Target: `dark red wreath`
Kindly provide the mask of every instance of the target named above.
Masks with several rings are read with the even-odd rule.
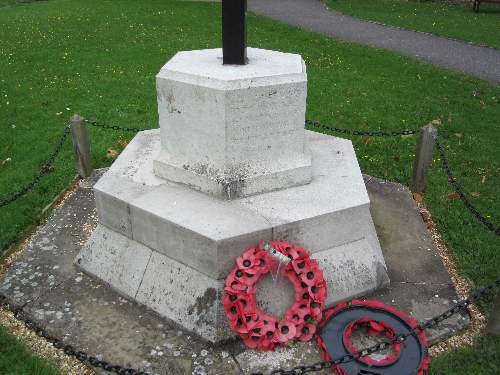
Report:
[[[268,243],[262,242],[256,247],[245,250],[243,254],[236,259],[236,266],[225,279],[225,293],[222,301],[231,329],[238,333],[248,347],[265,351],[274,349],[276,344],[283,345],[288,341],[296,338],[302,341],[307,341],[311,340],[316,331],[316,324],[321,320],[327,291],[326,285],[323,274],[315,260],[310,259],[310,252],[301,247],[286,242],[272,241]],[[286,260],[283,271],[295,288],[295,302],[281,320],[264,312],[258,307],[256,299],[256,283],[279,262],[279,258]]]
[[[390,312],[401,318],[413,329],[417,330],[418,334],[418,338],[425,348],[429,348],[426,340],[425,333],[420,327],[417,321],[411,318],[398,310],[386,305],[381,302],[372,300],[368,301],[352,300],[352,301],[341,303],[328,310],[318,328],[323,328],[324,324],[328,321],[331,316],[351,305],[356,305],[373,307],[382,309]],[[346,328],[343,336],[343,340],[349,352],[356,353],[358,349],[352,345],[350,339],[354,330],[363,325],[368,328],[368,333],[373,336],[378,336],[382,334],[391,339],[395,337],[395,332],[389,325],[382,321],[378,321],[368,318],[360,318],[350,323]],[[359,358],[359,360],[367,364],[374,365],[389,365],[395,362],[398,358],[402,350],[400,342],[393,345],[394,353],[387,357],[379,360],[368,355]],[[317,335],[317,342],[323,353],[323,358],[326,362],[332,360],[329,355],[325,343],[320,335]],[[424,375],[429,367],[430,362],[428,356],[425,357],[415,375]],[[336,371],[339,375],[346,375],[346,372],[339,366],[332,366],[332,369]]]

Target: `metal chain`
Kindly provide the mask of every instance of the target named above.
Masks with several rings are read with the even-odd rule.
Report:
[[[300,365],[286,370],[281,368],[273,370],[268,375],[299,375],[329,369],[333,366],[336,366],[350,362],[367,355],[373,354],[385,349],[397,343],[403,343],[409,336],[417,335],[423,330],[435,327],[440,323],[461,311],[466,309],[468,306],[477,302],[481,299],[489,292],[500,286],[500,276],[495,281],[480,289],[476,292],[472,294],[467,298],[460,301],[444,312],[424,322],[407,333],[397,336],[389,341],[380,343],[376,345],[366,348],[354,353],[347,354],[334,360],[318,362],[308,365]],[[261,372],[251,374],[254,375],[265,375]]]
[[[421,130],[411,130],[393,131],[389,132],[385,131],[374,131],[354,130],[343,128],[334,127],[320,123],[316,121],[309,120],[305,120],[306,125],[310,125],[314,127],[319,129],[332,131],[334,132],[346,134],[356,136],[394,136],[413,135],[419,132]]]
[[[82,362],[91,366],[101,368],[106,371],[115,373],[121,375],[152,375],[152,373],[111,364],[94,356],[92,356],[82,351],[78,351],[71,345],[65,343],[61,340],[51,335],[43,328],[26,316],[22,309],[9,303],[5,295],[0,294],[0,306],[3,307],[12,312],[15,318],[23,322],[25,326],[35,332],[38,336],[43,338],[52,344],[55,348],[63,350],[66,355],[71,356]]]
[[[296,375],[325,370],[337,365],[343,364],[385,349],[394,344],[403,342],[412,335],[419,334],[422,330],[431,328],[437,325],[444,320],[465,309],[471,304],[475,303],[481,299],[487,292],[491,291],[500,285],[500,276],[492,283],[480,289],[441,314],[423,323],[418,327],[405,334],[399,335],[390,341],[381,343],[354,353],[348,354],[334,360],[319,362],[309,365],[299,365],[288,370],[280,369],[271,370],[270,375],[280,374],[283,375]],[[5,295],[0,294],[0,306],[5,308],[13,313],[14,317],[24,323],[26,327],[32,330],[39,336],[44,338],[56,348],[63,350],[65,354],[73,357],[83,363],[96,367],[121,375],[151,375],[151,373],[111,364],[105,361],[81,351],[76,350],[73,346],[65,343],[61,340],[51,335],[42,327],[25,315],[22,309],[10,303]],[[255,373],[252,375],[263,375],[263,373]]]
[[[151,129],[143,128],[138,128],[124,127],[116,125],[112,125],[99,122],[98,121],[85,119],[84,121],[88,124],[92,126],[106,129],[119,130],[121,131],[136,132],[148,130],[152,130]]]
[[[39,171],[34,177],[31,182],[23,186],[19,191],[12,193],[6,197],[0,198],[0,207],[4,207],[13,202],[33,189],[40,181],[42,177],[52,171],[53,164],[57,156],[60,152],[66,140],[70,130],[70,125],[67,125],[64,129],[64,131],[58,142],[54,151],[42,166]]]
[[[455,192],[457,193],[464,204],[473,215],[484,225],[491,231],[500,237],[500,228],[496,226],[493,222],[489,221],[469,200],[465,194],[463,189],[455,177],[449,165],[449,162],[445,154],[444,147],[440,140],[439,136],[437,134],[434,136],[437,147],[439,153],[441,158],[442,166],[447,175],[449,183],[451,184]]]

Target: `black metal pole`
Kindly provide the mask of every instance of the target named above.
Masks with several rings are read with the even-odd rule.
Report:
[[[222,28],[223,64],[245,65],[247,63],[246,46],[246,20],[247,0],[222,0]]]

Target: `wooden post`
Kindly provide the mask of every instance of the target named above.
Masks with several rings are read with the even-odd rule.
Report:
[[[78,172],[82,178],[86,178],[90,176],[92,172],[91,158],[90,149],[90,145],[88,136],[86,123],[84,119],[76,114],[70,118],[73,144],[73,145]]]
[[[433,152],[435,141],[435,136],[437,133],[437,129],[431,124],[429,124],[420,129],[419,136],[416,147],[415,159],[414,161],[411,185],[410,187],[412,192],[420,193],[424,191],[426,186],[428,170],[432,163],[433,157]]]
[[[487,332],[492,334],[495,335],[500,336],[500,292],[498,292],[495,303],[490,315],[487,327]]]

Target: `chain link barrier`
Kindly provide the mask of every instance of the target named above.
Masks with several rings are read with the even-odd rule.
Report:
[[[451,184],[454,190],[459,196],[461,200],[466,207],[487,229],[500,236],[500,228],[495,225],[494,223],[487,219],[467,197],[462,188],[453,174],[449,165],[449,162],[445,154],[444,147],[437,133],[435,136],[435,141],[442,163],[442,167],[447,175],[449,183]],[[310,125],[316,128],[354,136],[396,136],[413,135],[419,132],[419,130],[408,130],[388,132],[384,131],[369,131],[353,130],[342,128],[334,127],[320,123],[316,121],[306,120],[306,124]]]
[[[323,124],[319,122],[306,119],[305,123],[315,128],[335,132],[355,136],[363,136],[386,137],[403,136],[414,135],[418,133],[421,129],[415,130],[411,130],[393,131],[389,132],[385,131],[376,131],[354,130],[348,129],[335,127],[328,125]]]
[[[299,375],[329,369],[333,366],[344,364],[365,356],[370,355],[385,349],[397,343],[403,343],[410,336],[418,334],[422,330],[433,328],[443,321],[464,310],[470,305],[476,303],[488,293],[500,285],[500,276],[492,283],[471,294],[468,298],[462,300],[444,312],[424,322],[420,326],[405,334],[397,336],[392,340],[375,345],[333,360],[320,362],[308,365],[301,365],[288,369],[279,368],[271,371],[268,375]],[[14,317],[24,323],[26,327],[32,330],[39,336],[45,339],[55,347],[64,351],[64,353],[75,358],[81,362],[120,375],[152,375],[151,373],[111,364],[94,356],[89,355],[82,351],[78,351],[74,347],[51,335],[25,314],[22,309],[9,303],[6,295],[0,294],[0,305],[13,313]],[[452,172],[442,144],[437,134],[435,140],[441,159],[443,168],[448,176],[448,180],[465,205],[478,220],[497,235],[500,235],[500,229],[482,215],[479,211],[467,198],[461,186],[457,181]],[[51,171],[55,160],[63,147],[72,125],[67,125],[54,150],[33,180],[18,191],[5,198],[0,199],[0,207],[10,204],[34,188],[40,181],[43,176]],[[389,136],[387,137],[414,135],[420,130],[386,131],[369,131],[340,128],[322,124],[316,121],[306,120],[306,124],[320,129],[355,136]],[[150,130],[145,128],[133,128],[107,124],[96,121],[84,119],[86,123],[92,126],[100,128],[131,132]],[[260,372],[251,375],[265,375]]]
[[[67,125],[64,129],[63,133],[58,142],[54,151],[42,166],[39,171],[29,183],[25,185],[19,190],[7,196],[0,199],[0,208],[6,206],[15,201],[30,191],[39,183],[43,176],[49,173],[53,170],[53,165],[56,158],[60,152],[68,136],[71,126]]]
[[[0,198],[0,208],[9,205],[33,189],[41,180],[43,176],[49,173],[53,170],[53,163],[60,152],[66,140],[71,129],[71,123],[64,128],[64,131],[58,142],[54,151],[42,166],[39,171],[28,184],[24,185],[21,189],[8,195],[5,197]],[[89,120],[85,119],[85,121],[88,125],[100,128],[107,129],[130,132],[137,132],[151,129],[137,128],[123,127],[115,125],[104,124],[97,121]]]
[[[93,126],[99,128],[116,130],[116,131],[137,132],[141,131],[152,130],[147,128],[142,128],[122,127],[122,126],[106,124],[95,120],[90,120],[86,119],[84,120],[88,125]]]
[[[419,334],[423,330],[429,329],[438,325],[443,321],[464,310],[470,305],[476,303],[489,293],[500,285],[500,277],[493,282],[473,293],[467,298],[460,301],[444,312],[422,323],[417,327],[405,334],[399,335],[388,341],[357,351],[357,352],[345,355],[339,358],[328,361],[317,362],[309,365],[301,365],[288,369],[279,368],[271,371],[268,375],[298,375],[330,369],[331,367],[351,362],[362,357],[373,354],[388,348],[397,343],[404,343],[408,337]],[[251,375],[265,375],[261,371]]]
[[[464,310],[470,305],[476,303],[500,285],[500,277],[493,282],[473,293],[467,298],[460,301],[444,312],[422,323],[420,326],[405,334],[396,336],[392,340],[375,345],[330,361],[325,361],[307,365],[301,365],[288,369],[281,368],[272,370],[268,375],[299,375],[328,369],[334,366],[350,362],[362,357],[376,353],[389,347],[397,343],[401,343],[405,342],[407,338],[413,335],[417,335],[423,330],[435,327],[443,321]],[[26,327],[32,330],[40,337],[44,338],[56,348],[64,351],[64,353],[75,358],[81,362],[88,365],[104,369],[106,371],[122,375],[152,375],[152,373],[111,364],[106,361],[90,355],[82,351],[79,351],[72,346],[53,336],[26,315],[21,308],[9,303],[6,295],[0,294],[0,306],[13,313],[14,317],[25,324]],[[260,372],[251,375],[264,375],[264,373]]]
[[[500,236],[500,228],[495,225],[494,223],[487,219],[467,197],[462,187],[454,176],[445,153],[443,145],[437,133],[434,138],[441,160],[443,170],[447,173],[448,181],[452,186],[454,190],[459,196],[462,201],[468,210],[487,228],[498,236]]]
[[[21,308],[9,303],[7,297],[0,293],[0,306],[6,309],[12,313],[16,319],[24,323],[25,326],[33,331],[38,336],[43,338],[53,345],[55,348],[60,349],[67,355],[75,358],[79,361],[83,363],[94,367],[101,368],[106,371],[121,375],[153,375],[155,374],[134,369],[111,364],[94,356],[92,356],[82,351],[78,351],[71,345],[65,343],[61,340],[53,336],[26,315]]]

